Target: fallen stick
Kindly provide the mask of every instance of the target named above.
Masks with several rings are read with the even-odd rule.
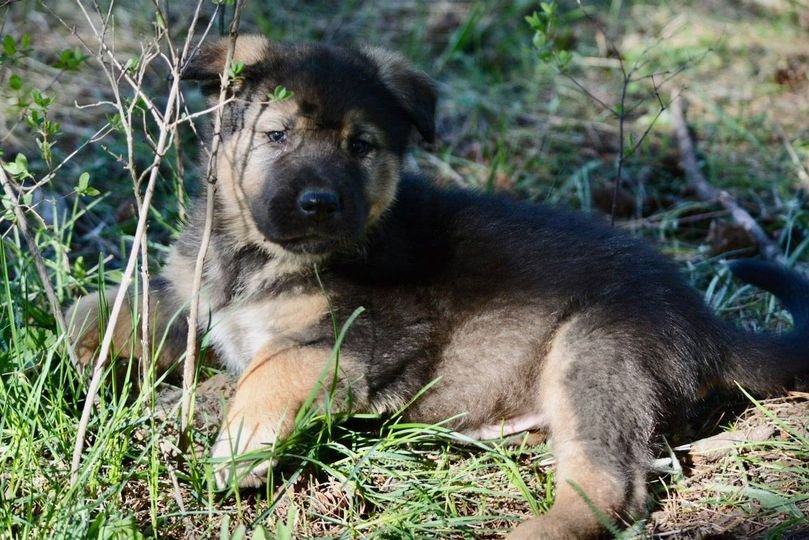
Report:
[[[680,163],[685,172],[689,183],[695,190],[700,199],[707,202],[717,202],[729,212],[735,221],[751,234],[757,245],[762,256],[767,259],[787,267],[791,266],[787,257],[782,253],[780,248],[767,234],[753,217],[726,191],[718,189],[709,182],[702,173],[697,162],[694,144],[690,136],[683,111],[682,99],[678,93],[674,93],[670,108],[671,119],[677,139],[680,157]]]

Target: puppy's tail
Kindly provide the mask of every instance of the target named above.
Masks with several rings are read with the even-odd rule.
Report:
[[[784,335],[756,334],[736,330],[732,333],[733,349],[731,364],[724,377],[726,384],[738,383],[749,390],[766,393],[782,391],[793,386],[796,377],[809,376],[809,280],[794,272],[773,263],[757,260],[738,260],[729,264],[731,272],[743,281],[774,294],[785,306],[793,318],[793,329]]]

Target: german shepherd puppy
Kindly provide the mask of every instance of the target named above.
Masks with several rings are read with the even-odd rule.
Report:
[[[437,381],[406,410],[408,418],[435,423],[456,416],[453,429],[484,440],[535,429],[549,431],[557,464],[556,502],[550,511],[515,528],[511,538],[582,538],[604,532],[593,507],[611,518],[628,518],[644,509],[653,435],[670,414],[687,409],[711,387],[739,384],[761,393],[781,390],[809,371],[809,283],[795,274],[763,262],[745,261],[731,266],[737,277],[776,294],[793,314],[795,330],[783,336],[752,335],[716,318],[683,280],[677,268],[644,243],[585,215],[463,190],[438,188],[426,179],[403,171],[402,162],[413,128],[427,141],[434,139],[435,85],[397,55],[378,49],[276,44],[254,36],[239,37],[234,60],[245,65],[224,109],[220,151],[216,158],[215,222],[204,270],[199,334],[207,332],[220,363],[241,376],[212,455],[227,459],[271,444],[290,433],[296,411],[312,392],[337,380],[337,402],[356,411],[397,411],[429,383]],[[164,271],[152,282],[155,336],[166,336],[159,363],[165,370],[181,356],[185,342],[184,311],[190,302],[192,275],[203,229],[204,205],[198,205],[195,217],[173,247]],[[203,48],[183,76],[200,82],[215,102],[228,45],[225,40]],[[72,308],[73,336],[86,362],[97,346],[97,298],[91,294]],[[254,486],[264,481],[271,463],[251,468],[231,463],[218,470],[218,482]],[[332,315],[342,322],[359,306],[366,308],[346,332],[337,367],[328,364],[335,341]],[[116,328],[115,347],[129,351],[133,322],[123,316]],[[279,84],[293,93],[290,100],[268,98]]]

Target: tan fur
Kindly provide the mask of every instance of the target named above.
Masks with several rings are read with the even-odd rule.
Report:
[[[285,293],[278,296],[238,305],[216,313],[211,322],[210,337],[221,358],[229,368],[238,373],[247,368],[237,360],[240,358],[250,358],[256,356],[260,350],[277,347],[276,343],[305,342],[312,327],[328,313],[327,299],[321,294],[303,294]]]
[[[239,233],[245,240],[261,246],[273,255],[290,257],[280,249],[268,241],[257,228],[251,217],[247,201],[261,196],[261,191],[266,181],[264,165],[278,151],[273,149],[266,138],[266,132],[284,130],[285,126],[296,121],[297,107],[293,101],[271,102],[273,103],[250,104],[244,114],[245,119],[249,119],[244,129],[224,140],[215,164],[216,176],[225,214],[219,218],[225,220],[234,233]]]
[[[526,326],[523,321],[537,321],[529,309],[510,305],[495,309],[468,318],[452,333],[436,369],[437,377],[441,378],[436,387],[436,392],[415,405],[418,415],[430,418],[437,422],[446,418],[446,411],[456,408],[467,412],[454,427],[476,436],[490,431],[502,423],[517,417],[534,415],[535,411],[526,409],[526,404],[535,404],[537,363],[533,361],[539,355],[543,326],[537,323]],[[495,371],[491,366],[499,366]]]
[[[400,163],[397,157],[389,152],[384,152],[371,164],[372,170],[371,176],[377,179],[377,181],[368,185],[366,193],[366,196],[370,203],[370,207],[368,221],[369,225],[375,223],[391,205],[395,197],[398,180],[400,173]]]
[[[267,141],[265,133],[287,129],[308,131],[322,130],[309,119],[301,115],[293,100],[250,105],[244,116],[251,119],[242,131],[225,140],[215,165],[219,191],[227,204],[223,205],[225,213],[220,219],[226,220],[229,226],[237,230],[245,239],[263,247],[268,253],[288,263],[289,271],[296,271],[300,266],[316,262],[321,258],[311,255],[295,255],[281,249],[266,240],[250,217],[247,201],[259,197],[265,184],[264,165],[277,151]],[[361,133],[376,147],[376,151],[363,163],[370,171],[369,176],[375,180],[366,186],[366,197],[369,207],[368,225],[374,224],[394,200],[400,173],[400,159],[384,147],[384,135],[358,113],[348,114],[335,137],[344,144],[356,133]]]
[[[580,430],[570,389],[564,381],[574,359],[568,346],[566,330],[576,322],[572,320],[557,330],[544,363],[540,378],[542,393],[541,404],[543,416],[549,419],[552,436],[552,445],[557,467],[555,472],[557,491],[553,507],[546,513],[536,518],[525,521],[508,536],[508,540],[588,538],[597,535],[603,528],[596,511],[605,519],[614,521],[626,498],[625,482],[619,471],[610,470],[592,460],[582,441],[587,440],[587,434]]]
[[[99,316],[100,294],[96,292],[81,298],[66,313],[71,342],[75,345],[81,368],[91,366],[102,340]],[[140,333],[140,318],[133,320],[133,311],[128,298],[125,298],[113,334],[111,345],[112,357],[119,356],[143,359],[142,343]],[[159,372],[167,370],[176,359],[173,355],[174,351],[162,351],[157,359]],[[118,293],[118,287],[111,287],[105,290],[105,301],[111,305]],[[153,317],[159,308],[159,299],[150,298],[150,310]],[[153,350],[161,344],[152,342]],[[160,340],[163,336],[150,336],[154,339]]]
[[[363,133],[363,140],[372,143],[375,148],[374,154],[366,160],[366,167],[370,169],[369,177],[375,180],[366,186],[366,198],[370,208],[368,220],[369,225],[374,224],[391,204],[394,199],[400,174],[400,159],[394,154],[385,149],[385,134],[374,125],[365,119],[360,111],[351,111],[346,114],[341,128],[340,137],[341,141],[347,141],[357,133]]]
[[[206,48],[199,53],[201,57],[192,68],[197,70],[196,74],[190,76],[199,76],[201,72],[205,74],[200,78],[209,79],[218,79],[224,71],[228,52],[231,45],[231,39],[224,39]],[[232,64],[243,64],[246,68],[266,59],[267,41],[263,36],[255,35],[243,35],[237,37],[233,51]],[[241,81],[238,77],[230,81],[230,90],[234,91],[240,89]],[[219,101],[217,95],[210,95],[208,100],[211,105],[216,105]],[[184,76],[191,75],[187,72]]]
[[[194,267],[195,262],[191,259],[183,256],[178,253],[175,246],[171,251],[165,264],[163,273],[169,278],[174,286],[178,296],[190,300],[192,295]],[[210,310],[210,305],[208,301],[208,291],[204,290],[200,292],[200,302],[199,309],[201,313],[206,313]]]
[[[98,307],[101,301],[99,293],[93,293],[80,299],[67,311],[66,318],[69,327],[70,339],[74,345],[82,368],[90,365],[99,346],[102,337],[98,312]],[[134,346],[134,355],[140,356],[140,344],[138,340],[131,344],[133,329],[130,309],[126,300],[118,318],[118,323],[114,331],[112,346],[115,351],[127,352]],[[105,296],[107,302],[112,302],[118,291],[117,287],[107,289]]]
[[[234,62],[238,62],[247,65],[252,65],[265,59],[266,38],[259,35],[242,35],[237,38],[235,45],[233,58]]]
[[[333,368],[327,364],[331,354],[330,349],[315,347],[283,346],[278,343],[269,344],[257,354],[240,379],[234,396],[231,401],[223,427],[212,454],[216,460],[239,455],[264,448],[272,448],[277,440],[290,434],[293,428],[295,415],[303,403],[313,394],[330,387],[334,376]],[[255,466],[251,464],[239,466],[235,471],[239,486],[257,486],[264,482],[267,472],[274,463],[267,462]],[[217,483],[222,487],[229,485],[233,478],[235,462],[227,461],[222,463],[217,473]]]
[[[328,314],[328,299],[321,293],[307,294],[294,290],[275,296],[252,299],[250,295],[252,291],[261,290],[282,276],[297,269],[296,265],[285,265],[283,260],[273,262],[254,275],[252,280],[244,285],[243,300],[225,309],[213,311],[212,306],[222,303],[221,290],[204,288],[200,292],[199,309],[200,317],[198,322],[200,332],[210,331],[210,339],[220,361],[235,373],[242,373],[246,366],[241,358],[252,358],[263,348],[275,343],[307,339],[307,331]],[[194,261],[173,250],[167,262],[165,275],[170,279],[179,296],[190,301],[192,292],[192,280]],[[217,258],[211,257],[206,262],[206,275],[208,282],[219,283],[225,276]]]

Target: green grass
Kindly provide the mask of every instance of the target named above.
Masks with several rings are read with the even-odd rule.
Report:
[[[275,451],[281,462],[266,489],[216,493],[207,451],[216,432],[215,422],[203,422],[201,397],[192,453],[177,454],[177,404],[168,385],[147,384],[140,392],[106,379],[92,415],[77,486],[70,488],[70,459],[88,382],[71,367],[31,256],[3,197],[0,234],[0,537],[19,538],[246,537],[478,538],[495,537],[522,518],[547,509],[553,501],[552,458],[547,445],[471,442],[443,428],[366,415],[336,417],[313,410],[299,416],[297,434]],[[414,149],[414,164],[441,182],[515,193],[518,197],[600,212],[609,206],[618,147],[618,120],[552,67],[539,61],[524,17],[540,6],[526,0],[438,4],[429,2],[319,2],[248,4],[242,30],[262,32],[275,38],[366,42],[398,49],[439,80],[441,95],[438,144]],[[624,53],[628,67],[643,61],[642,74],[684,71],[658,89],[664,104],[674,88],[684,88],[705,176],[737,197],[799,266],[809,262],[809,213],[799,167],[809,167],[809,143],[805,25],[806,2],[663,2],[612,2],[585,3],[586,14],[573,2],[563,2],[558,46],[576,53],[567,73],[601,101],[615,108],[620,92],[620,65],[604,45],[611,40]],[[136,216],[131,181],[121,159],[127,150],[120,130],[94,142],[91,135],[115,119],[106,107],[75,108],[109,98],[108,84],[90,59],[74,65],[59,64],[63,51],[77,45],[55,16],[88,31],[77,10],[66,2],[50,9],[30,0],[0,6],[0,146],[5,163],[24,153],[31,178],[16,177],[28,187],[77,150],[48,182],[30,191],[28,216],[62,309],[87,292],[118,281],[131,244]],[[752,404],[736,426],[758,422],[776,425],[776,438],[740,448],[710,467],[657,481],[650,520],[630,529],[625,536],[699,530],[720,515],[741,515],[743,521],[730,534],[772,536],[809,527],[808,410],[797,397],[788,407],[781,401]],[[731,219],[718,206],[696,200],[686,188],[666,110],[644,142],[626,161],[618,225],[652,241],[681,263],[684,273],[717,312],[754,330],[784,330],[789,318],[771,298],[730,280],[718,254],[711,252],[705,239],[711,223]],[[162,164],[148,240],[153,273],[181,228],[187,200],[200,174],[197,136],[185,128],[179,153],[173,148]],[[151,3],[132,0],[116,7],[116,51],[122,61],[139,55],[139,42],[154,31]],[[660,110],[649,78],[628,87],[626,130],[636,141]],[[140,170],[152,160],[148,124],[134,134],[135,165]],[[165,74],[155,71],[146,78],[146,90],[154,99],[166,95]],[[169,23],[180,37],[190,15],[172,1]],[[54,134],[40,121],[24,122],[34,109],[60,124]],[[32,88],[55,99],[44,108],[31,101]],[[186,96],[191,110],[203,107],[199,93],[189,88]],[[43,143],[50,144],[51,164],[41,156]],[[96,194],[78,181],[85,171]]]

